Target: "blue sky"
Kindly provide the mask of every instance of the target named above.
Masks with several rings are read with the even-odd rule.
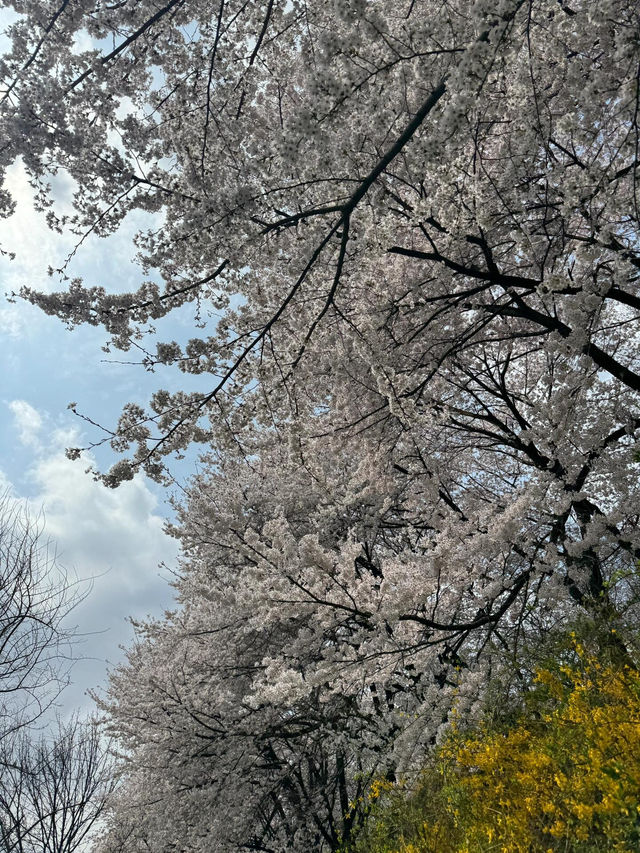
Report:
[[[163,533],[163,520],[169,513],[166,492],[141,476],[112,492],[85,475],[86,463],[66,460],[64,447],[84,444],[99,437],[66,408],[71,400],[96,421],[113,426],[123,403],[131,399],[146,401],[151,390],[171,379],[174,388],[179,376],[146,373],[142,368],[109,363],[104,359],[129,357],[116,353],[106,357],[101,348],[106,338],[103,329],[81,328],[69,332],[62,323],[19,299],[14,305],[0,298],[0,357],[3,366],[0,385],[0,487],[28,502],[34,514],[44,511],[45,536],[50,536],[70,577],[93,578],[93,589],[71,618],[83,639],[76,652],[83,658],[73,668],[73,686],[63,696],[63,710],[92,708],[85,691],[105,683],[106,664],[121,659],[120,644],[129,644],[133,632],[126,618],[160,614],[171,605],[170,572],[158,565],[164,562],[170,569],[176,566],[177,543]],[[0,294],[9,293],[24,284],[44,290],[60,289],[60,283],[47,275],[48,265],[58,266],[74,245],[73,237],[51,233],[31,203],[31,191],[20,163],[11,168],[7,183],[19,204],[11,219],[0,222],[0,247],[18,253],[14,261],[0,257]],[[138,287],[142,272],[129,260],[133,254],[132,235],[144,221],[129,219],[118,234],[106,239],[90,238],[84,243],[68,272],[83,277],[87,285],[99,283],[117,290]],[[188,333],[189,317],[185,315],[166,324],[163,337],[182,339]],[[72,188],[62,181],[57,191],[62,204]],[[100,464],[109,464],[109,450],[101,452]],[[184,464],[178,475],[184,477],[189,469]]]

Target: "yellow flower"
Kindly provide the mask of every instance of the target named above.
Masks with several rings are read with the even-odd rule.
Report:
[[[525,714],[507,731],[495,731],[485,724],[465,735],[455,727],[438,752],[435,761],[408,797],[400,793],[405,810],[396,800],[390,825],[395,833],[402,826],[402,846],[375,847],[376,853],[490,853],[550,853],[572,849],[574,843],[595,845],[579,849],[630,853],[638,848],[634,836],[638,813],[637,792],[640,788],[640,674],[628,667],[610,667],[590,657],[574,638],[577,663],[539,671],[534,681],[544,713]],[[371,784],[370,800],[400,790],[383,779]]]

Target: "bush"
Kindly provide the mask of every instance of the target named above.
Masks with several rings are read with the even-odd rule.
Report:
[[[404,784],[374,790],[369,821],[353,848],[360,853],[532,853],[611,851],[632,853],[640,848],[640,673],[629,663],[613,663],[609,656],[590,653],[573,634],[568,652],[553,664],[538,670],[532,685],[523,698],[522,710],[510,724],[487,723],[467,732],[455,724],[430,765],[408,793]]]

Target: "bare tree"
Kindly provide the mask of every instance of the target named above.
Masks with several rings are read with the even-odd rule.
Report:
[[[42,538],[42,525],[32,519],[22,505],[5,492],[0,498],[0,742],[16,730],[33,722],[50,706],[67,682],[71,656],[72,631],[62,624],[82,596],[79,587],[73,584],[58,564],[51,544]]]
[[[80,847],[102,811],[106,796],[114,784],[108,754],[95,721],[82,722],[77,717],[66,723],[59,722],[54,735],[34,734],[34,725],[49,710],[68,682],[72,658],[73,629],[65,624],[70,611],[83,597],[82,589],[71,581],[57,562],[55,551],[43,535],[41,520],[32,518],[24,507],[6,491],[0,498],[0,852],[9,853],[70,853]]]
[[[71,853],[80,849],[102,813],[107,797],[115,786],[115,776],[112,771],[110,754],[95,720],[81,721],[74,717],[69,723],[58,723],[58,730],[53,738],[41,737],[34,741],[28,730],[22,730],[11,738],[5,738],[0,749],[0,850],[4,853]]]

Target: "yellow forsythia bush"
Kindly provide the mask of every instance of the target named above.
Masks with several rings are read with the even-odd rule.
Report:
[[[485,725],[469,733],[453,730],[410,795],[399,786],[372,806],[371,818],[355,848],[360,853],[530,853],[610,851],[629,853],[640,850],[640,674],[630,666],[601,663],[574,641],[573,662],[538,671],[524,710],[512,725],[502,730]]]

